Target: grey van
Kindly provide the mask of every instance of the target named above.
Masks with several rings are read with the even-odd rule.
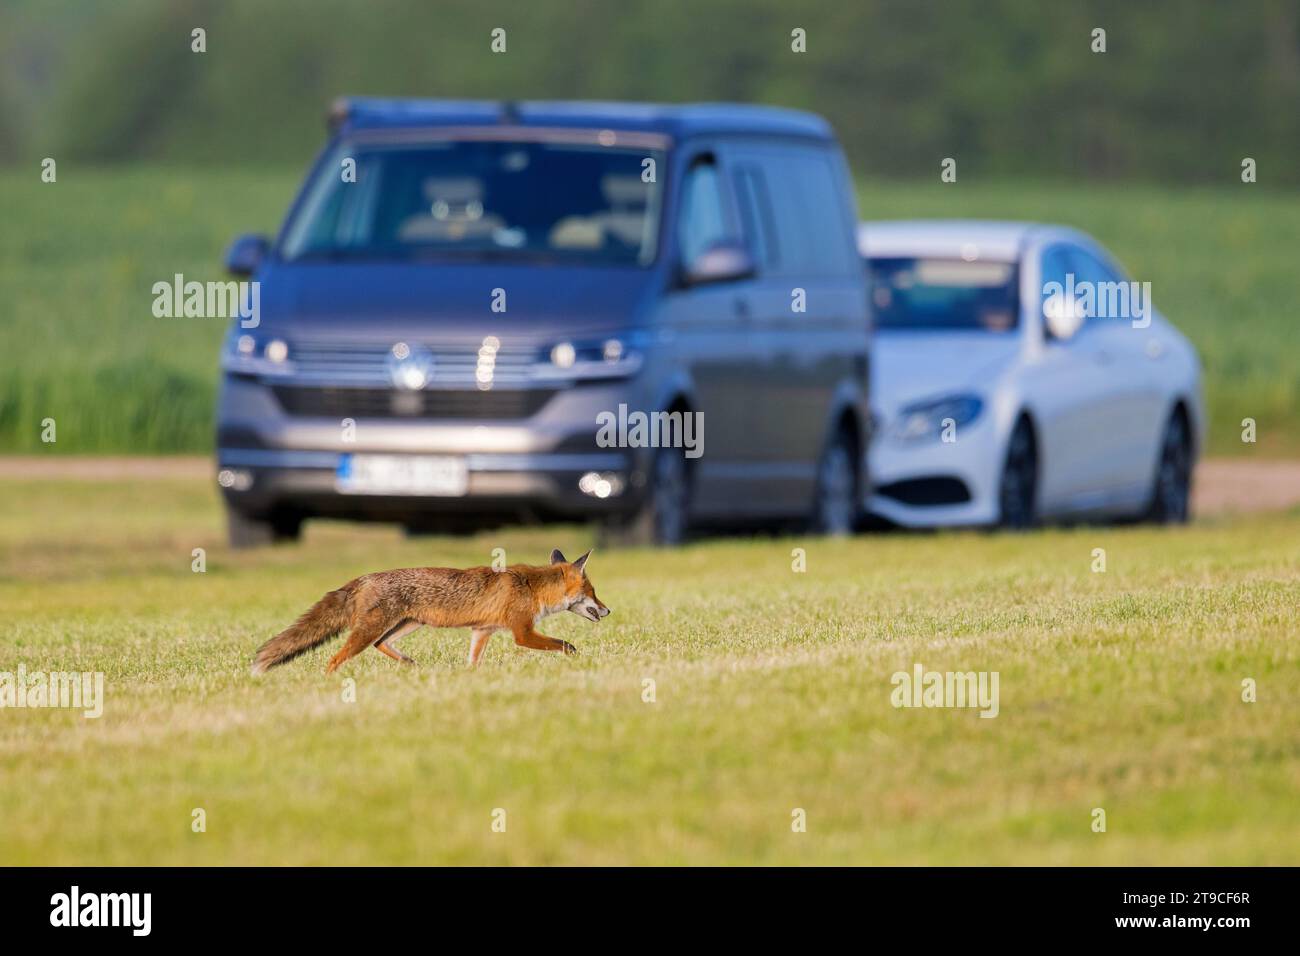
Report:
[[[216,458],[233,546],[297,537],[304,519],[316,516],[400,522],[414,531],[468,532],[508,521],[592,519],[633,540],[676,544],[695,526],[803,521],[826,533],[846,532],[858,517],[865,479],[869,337],[865,277],[855,246],[856,205],[844,159],[828,123],[813,114],[757,106],[461,102],[347,99],[331,111],[331,135],[275,238],[241,236],[226,256],[229,271],[257,282],[257,314],[235,319],[223,351]]]

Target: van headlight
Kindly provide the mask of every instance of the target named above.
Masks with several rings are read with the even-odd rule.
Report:
[[[982,412],[984,401],[974,394],[962,394],[911,405],[902,409],[890,430],[891,437],[900,441],[915,441],[940,438],[944,429],[951,422],[952,427],[959,428],[974,422]]]
[[[274,336],[257,336],[235,326],[227,336],[222,351],[222,366],[225,371],[247,374],[283,374],[290,371],[290,348],[284,339]]]
[[[573,344],[569,342],[562,342],[557,344],[551,349],[550,356],[551,363],[558,369],[569,369],[576,363],[577,353]]]
[[[584,380],[628,378],[640,370],[642,363],[641,338],[635,334],[588,340],[565,340],[557,342],[542,351],[533,367],[533,377],[546,380]]]

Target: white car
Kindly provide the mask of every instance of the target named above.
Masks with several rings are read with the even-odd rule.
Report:
[[[1133,283],[1107,252],[1088,236],[1068,228],[1024,223],[922,220],[863,223],[858,246],[869,267],[876,333],[872,358],[874,430],[869,459],[873,487],[866,510],[901,526],[999,525],[1022,528],[1044,520],[1143,518],[1170,523],[1187,521],[1193,468],[1205,430],[1199,359],[1191,343],[1150,306],[1149,284]]]

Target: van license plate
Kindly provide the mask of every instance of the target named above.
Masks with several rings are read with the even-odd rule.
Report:
[[[449,497],[466,495],[468,486],[468,473],[465,458],[450,456],[343,454],[340,459],[336,474],[336,488],[340,493],[353,494],[433,496]]]

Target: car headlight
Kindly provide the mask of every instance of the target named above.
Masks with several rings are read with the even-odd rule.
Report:
[[[625,378],[634,375],[642,365],[642,339],[637,333],[582,341],[568,340],[560,341],[541,351],[533,367],[534,377],[545,380],[584,380]]]
[[[957,395],[915,404],[902,409],[890,430],[891,437],[901,441],[915,441],[940,438],[944,428],[949,426],[957,428],[970,424],[977,419],[983,408],[983,401],[976,395]]]
[[[290,348],[285,340],[275,336],[257,336],[234,326],[228,335],[222,349],[222,366],[227,371],[248,374],[282,374],[290,370]]]

